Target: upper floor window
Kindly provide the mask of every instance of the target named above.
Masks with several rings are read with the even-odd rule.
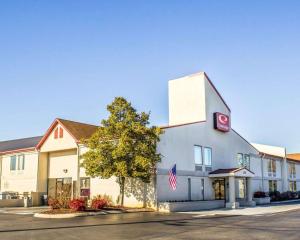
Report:
[[[248,169],[250,169],[250,156],[251,155],[247,154],[238,153],[237,156],[238,166],[240,167],[244,167]]]
[[[243,154],[242,153],[238,153],[237,156],[237,160],[239,167],[242,167],[243,165]]]
[[[54,139],[63,138],[63,128],[61,127],[57,127],[54,132]]]
[[[204,147],[204,153],[203,151],[204,159],[204,164],[207,166],[211,166],[212,164],[212,149],[208,147]]]
[[[24,170],[25,166],[25,156],[23,155],[13,155],[15,156],[11,156],[10,161],[10,169],[11,171],[20,170]]]
[[[195,145],[194,148],[194,160],[196,165],[201,165],[203,164],[202,155],[202,147],[200,146]]]
[[[11,156],[10,159],[10,169],[11,171],[15,171],[16,169],[16,162],[17,156],[15,155],[13,156]]]
[[[276,177],[276,160],[273,160],[269,159],[268,164],[268,175],[271,176]]]
[[[288,167],[289,169],[289,177],[292,179],[296,178],[296,167],[295,163],[289,163]]]

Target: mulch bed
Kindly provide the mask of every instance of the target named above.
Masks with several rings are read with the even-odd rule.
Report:
[[[96,209],[87,208],[86,210],[82,211],[77,211],[70,209],[53,209],[42,212],[44,214],[62,214],[79,213],[94,212],[109,211],[113,211],[128,212],[151,212],[155,210],[148,208],[135,208],[116,206],[109,206],[111,207],[107,207],[98,210]]]
[[[48,210],[41,213],[46,214],[63,214],[78,213],[94,212],[100,212],[103,210],[87,209],[84,211],[77,211],[70,209],[50,209],[52,210]]]

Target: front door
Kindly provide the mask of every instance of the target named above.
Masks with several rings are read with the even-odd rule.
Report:
[[[48,183],[48,198],[57,199],[71,199],[72,193],[72,178],[49,178]]]
[[[61,199],[71,199],[72,187],[72,178],[58,178],[56,182],[56,198]]]
[[[214,185],[215,199],[218,200],[225,200],[225,180],[223,179],[218,179],[214,181]]]

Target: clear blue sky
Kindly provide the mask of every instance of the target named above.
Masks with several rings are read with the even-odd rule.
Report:
[[[34,1],[23,1],[0,1],[0,8],[0,117],[0,139],[3,140],[43,134],[56,117],[97,124],[107,115],[105,107],[114,97],[119,95],[127,97],[138,110],[152,111],[151,120],[153,124],[165,125],[168,119],[167,106],[167,81],[188,74],[203,70],[208,74],[232,109],[232,126],[250,141],[269,144],[284,145],[292,152],[300,150],[299,110],[300,102],[299,88],[300,78],[300,1],[198,1],[155,0],[117,1]]]

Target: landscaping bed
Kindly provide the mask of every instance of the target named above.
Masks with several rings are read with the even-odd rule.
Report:
[[[83,216],[92,216],[104,214],[119,213],[142,212],[146,212],[153,211],[153,209],[147,208],[135,208],[118,206],[113,204],[109,197],[105,196],[97,196],[88,203],[88,201],[84,199],[72,199],[74,200],[66,199],[51,199],[47,202],[52,209],[37,213],[34,215],[35,217],[46,218],[69,218]]]

